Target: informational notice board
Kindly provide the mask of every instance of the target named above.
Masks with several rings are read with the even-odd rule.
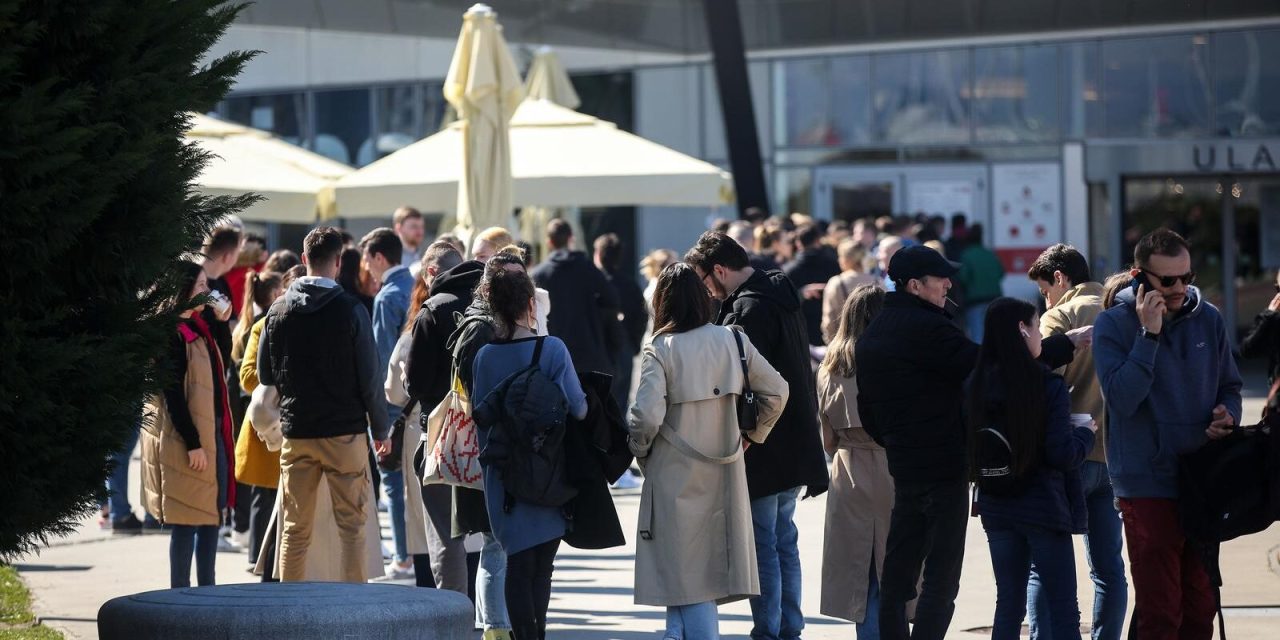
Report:
[[[992,194],[993,198],[992,235],[995,251],[1003,263],[1007,272],[1024,274],[1041,252],[1051,245],[1061,241],[1063,225],[1061,182],[1061,166],[1056,163],[1010,163],[992,165]]]

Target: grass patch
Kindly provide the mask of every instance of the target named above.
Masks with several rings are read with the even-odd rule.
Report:
[[[34,617],[30,608],[30,594],[15,569],[8,565],[0,564],[0,640],[61,640],[65,637],[59,632],[43,625],[33,625]]]

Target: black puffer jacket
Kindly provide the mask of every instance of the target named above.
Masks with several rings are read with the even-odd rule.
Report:
[[[717,325],[740,325],[760,352],[790,385],[789,399],[767,440],[762,444],[751,445],[745,455],[749,494],[752,500],[800,486],[807,487],[806,498],[818,495],[827,490],[829,478],[819,430],[814,375],[810,363],[806,325],[798,291],[781,271],[756,271],[721,304]]]
[[[898,483],[915,482],[963,481],[967,478],[966,431],[963,414],[964,384],[977,362],[980,347],[965,336],[943,309],[906,292],[889,292],[883,309],[857,341],[855,354],[858,389],[858,413],[869,436],[886,449],[890,473]],[[1069,338],[1061,334],[1042,341],[1041,361],[1053,368],[1070,363],[1074,351]]]

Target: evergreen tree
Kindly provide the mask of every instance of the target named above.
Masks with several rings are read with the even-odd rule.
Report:
[[[215,0],[0,0],[0,273],[0,557],[13,557],[73,528],[101,499],[109,454],[119,449],[135,422],[144,396],[158,389],[167,368],[161,358],[177,319],[157,313],[157,302],[173,292],[172,265],[197,247],[215,221],[246,206],[252,198],[208,198],[195,193],[192,183],[207,157],[181,141],[189,112],[209,111],[224,94],[251,54],[237,53],[206,62],[204,56],[234,19],[240,7]]]

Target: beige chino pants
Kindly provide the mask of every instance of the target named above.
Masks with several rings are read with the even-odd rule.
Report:
[[[317,489],[322,478],[327,478],[335,518],[341,543],[341,561],[343,581],[355,583],[365,583],[364,563],[365,525],[368,505],[370,474],[368,459],[368,441],[364,434],[328,438],[308,439],[285,439],[281,451],[283,529],[281,546],[282,582],[304,581],[306,574],[306,556],[312,533]]]

